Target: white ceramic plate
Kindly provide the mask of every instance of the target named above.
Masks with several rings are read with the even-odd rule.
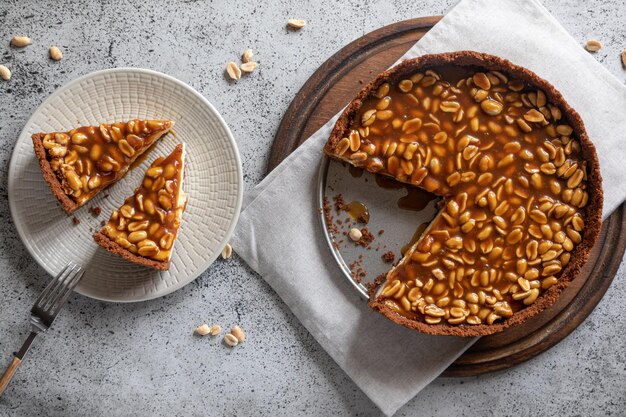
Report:
[[[37,262],[54,277],[71,259],[87,269],[77,289],[82,295],[106,301],[129,302],[146,300],[162,296],[178,289],[195,279],[215,260],[232,234],[241,208],[243,185],[240,157],[230,130],[215,108],[193,88],[167,75],[144,69],[119,68],[95,72],[81,77],[58,89],[37,109],[27,123],[16,143],[10,163],[8,178],[8,195],[12,217],[23,243]],[[65,131],[78,126],[134,119],[174,119],[176,136],[169,135],[162,139],[143,162],[116,184],[100,193],[94,200],[74,213],[81,223],[74,226],[71,217],[63,212],[44,180],[33,150],[31,135],[36,132]],[[178,142],[185,142],[187,153],[184,187],[189,199],[168,271],[157,271],[130,263],[102,249],[93,241],[92,234],[101,228],[100,222],[108,217],[141,182],[146,167],[159,156],[168,154]],[[87,210],[96,206],[103,210],[97,218]]]

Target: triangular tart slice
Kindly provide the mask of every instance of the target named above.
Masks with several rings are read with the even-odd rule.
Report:
[[[177,237],[182,214],[186,206],[187,198],[182,188],[184,168],[184,144],[179,144],[169,156],[156,159],[146,172],[142,183],[118,210],[113,211],[109,220],[102,230],[94,235],[95,241],[106,250],[132,262],[161,270],[168,270],[174,242]]]
[[[37,133],[32,136],[35,152],[45,179],[66,213],[70,214],[91,199],[102,190],[122,178],[136,159],[144,153],[158,140],[168,133],[174,125],[174,121],[164,120],[130,120],[130,121],[79,127],[66,132]]]

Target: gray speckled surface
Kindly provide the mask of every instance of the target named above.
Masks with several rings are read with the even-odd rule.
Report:
[[[193,86],[217,107],[231,127],[242,154],[246,190],[263,179],[270,144],[281,117],[298,89],[321,63],[348,42],[383,25],[409,18],[446,12],[456,1],[310,1],[278,0],[262,5],[240,0],[225,2],[175,0],[167,2],[65,0],[44,5],[32,0],[4,0],[0,5],[0,60],[14,71],[12,80],[0,83],[0,344],[0,366],[5,366],[26,335],[28,310],[49,277],[33,262],[19,240],[10,218],[7,199],[7,171],[13,144],[31,113],[57,87],[89,71],[118,66],[146,67],[170,74]],[[198,280],[174,294],[155,301],[131,305],[105,304],[75,295],[46,338],[41,338],[0,401],[0,416],[149,415],[380,415],[378,411],[325,353],[262,279],[237,259],[216,262]],[[622,415],[626,397],[626,323],[623,306],[626,295],[626,269],[624,263],[602,302],[585,322],[563,342],[537,358],[506,371],[468,379],[438,379],[400,410],[397,415]],[[595,56],[622,81],[626,75],[619,61],[619,52],[626,47],[626,7],[621,0],[556,1],[545,5],[578,41],[597,36],[606,46]],[[191,330],[200,323],[240,324],[248,333],[247,342],[232,351],[218,339],[192,337]],[[260,67],[255,74],[232,85],[223,76],[225,62],[238,57],[245,47],[254,47]],[[24,49],[9,48],[8,41],[13,34],[28,34],[35,43]],[[304,17],[310,24],[298,33],[284,29],[288,17]],[[58,64],[47,59],[47,48],[54,43],[62,48],[66,57]]]

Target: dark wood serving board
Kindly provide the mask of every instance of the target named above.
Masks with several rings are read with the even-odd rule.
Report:
[[[622,260],[626,246],[626,212],[624,204],[604,222],[597,243],[583,271],[562,294],[558,302],[528,322],[500,333],[482,338],[459,358],[444,372],[443,376],[473,376],[510,367],[534,357],[557,344],[585,320],[606,292]],[[369,33],[346,46],[331,57],[315,72],[296,95],[284,116],[275,137],[270,156],[268,168],[269,172],[348,103],[364,85],[395,62],[442,17],[435,16],[407,20],[390,25]]]

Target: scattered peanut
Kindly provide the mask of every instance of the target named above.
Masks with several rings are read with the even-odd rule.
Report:
[[[25,36],[14,36],[11,40],[11,45],[15,46],[16,47],[24,47],[29,45],[33,43],[32,42],[30,38]]]
[[[242,55],[242,59],[243,63],[247,63],[252,61],[253,57],[253,53],[254,54],[252,49],[249,48],[245,50]]]
[[[9,80],[11,77],[11,72],[6,66],[2,65],[0,65],[0,77],[4,80]]]
[[[255,62],[250,61],[250,62],[243,63],[240,67],[241,71],[248,73],[250,73],[254,71],[257,67],[259,65]]]
[[[590,52],[595,52],[601,49],[602,48],[602,44],[599,40],[595,39],[591,39],[586,42],[585,48]]]
[[[211,330],[207,324],[202,324],[195,329],[195,333],[196,333],[201,336],[205,336],[209,334],[211,331]]]
[[[307,24],[306,20],[300,19],[288,19],[288,26],[294,29],[298,30],[302,28]]]
[[[241,71],[237,64],[236,63],[231,61],[227,65],[227,66],[226,70],[230,78],[234,80],[239,80],[241,77]]]
[[[621,56],[621,60],[624,67],[625,69],[626,67],[626,50],[624,50],[623,52],[622,50]]]
[[[223,259],[227,259],[231,257],[232,255],[232,247],[228,242],[222,251],[221,254],[221,255]]]
[[[354,241],[358,241],[360,240],[362,236],[362,232],[357,228],[352,228],[349,233],[349,237]]]
[[[231,330],[231,334],[236,337],[239,343],[243,342],[245,339],[245,334],[242,329],[238,326],[234,326]]]
[[[239,342],[237,338],[233,335],[229,333],[224,336],[224,340],[227,345],[231,347],[233,347],[237,346]]]
[[[216,325],[211,326],[210,330],[210,334],[213,336],[215,336],[221,333],[222,329],[221,326],[216,324]]]
[[[57,47],[55,46],[51,46],[49,50],[49,54],[50,58],[54,60],[54,61],[58,61],[62,59],[63,57],[62,51]]]

